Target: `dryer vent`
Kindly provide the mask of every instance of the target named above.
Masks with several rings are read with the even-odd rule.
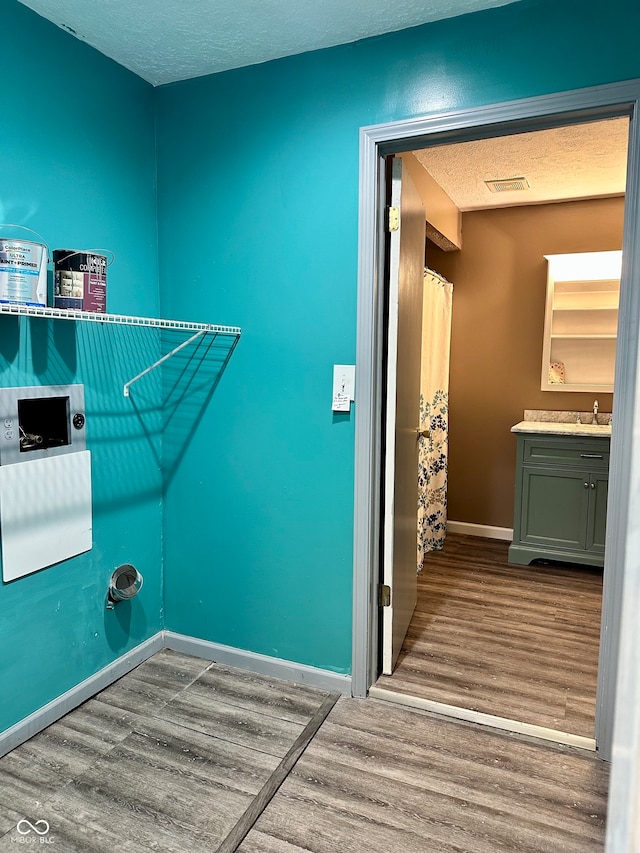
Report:
[[[143,578],[136,568],[130,564],[123,564],[114,571],[110,579],[107,600],[107,608],[112,609],[115,604],[121,601],[128,601],[137,595],[141,588],[143,583]]]

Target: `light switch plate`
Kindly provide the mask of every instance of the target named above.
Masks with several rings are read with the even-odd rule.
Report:
[[[333,390],[332,395],[333,403],[332,407],[334,411],[349,411],[351,405],[344,405],[345,396],[348,402],[355,400],[355,365],[345,365],[335,364],[333,371]]]

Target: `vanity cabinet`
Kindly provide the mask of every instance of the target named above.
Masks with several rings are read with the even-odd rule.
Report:
[[[610,438],[606,437],[549,436],[520,433],[517,437],[517,461],[514,518],[514,538],[509,550],[509,562],[525,565],[541,558],[603,567],[604,559]]]

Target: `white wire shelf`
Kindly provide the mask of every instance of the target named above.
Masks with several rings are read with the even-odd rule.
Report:
[[[5,303],[0,303],[0,314],[4,314],[86,322],[93,322],[143,327],[192,331],[212,332],[217,334],[238,336],[242,333],[240,327],[186,321],[132,316],[45,307],[29,306]]]
[[[235,338],[229,353],[229,358],[241,334],[241,327],[185,321],[92,312],[4,303],[0,303],[0,314],[65,320],[79,322],[109,324],[191,332],[191,336],[123,385],[123,393],[125,397],[130,397],[130,386],[162,364],[184,348],[203,337],[223,335]]]

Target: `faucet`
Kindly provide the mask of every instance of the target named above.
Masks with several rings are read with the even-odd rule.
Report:
[[[593,409],[592,425],[597,425],[598,423],[597,417],[598,411],[598,401],[597,398],[594,402]]]

